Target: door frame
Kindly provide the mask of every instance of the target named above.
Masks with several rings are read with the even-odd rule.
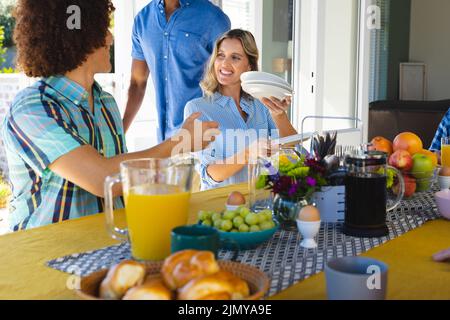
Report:
[[[301,118],[310,115],[321,115],[323,111],[322,107],[317,105],[317,102],[320,97],[320,89],[317,85],[321,80],[321,76],[323,73],[318,62],[322,57],[318,56],[320,41],[320,37],[324,31],[320,26],[319,22],[323,14],[325,6],[324,1],[308,0],[295,1],[294,8],[294,32],[293,75],[293,85],[295,93],[293,101],[293,107],[291,111],[291,118],[294,126],[300,131]],[[358,0],[358,25],[356,79],[355,102],[355,116],[361,120],[361,122],[355,121],[354,127],[362,130],[362,138],[365,143],[368,137],[369,103],[369,90],[371,35],[371,31],[367,26],[366,20],[368,7],[374,4],[374,0]],[[317,120],[315,124],[315,130],[320,130],[322,125],[321,121]],[[302,27],[302,23],[312,23],[309,28]],[[309,109],[307,113],[301,111],[307,108]],[[309,22],[304,20],[310,18]],[[307,59],[300,59],[305,56]]]

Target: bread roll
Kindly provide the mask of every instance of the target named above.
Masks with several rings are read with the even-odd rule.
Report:
[[[215,274],[199,277],[192,280],[182,288],[179,291],[178,300],[203,300],[215,298],[226,300],[226,298],[236,300],[243,299],[249,296],[249,291],[248,284],[243,280],[226,271],[220,271]]]
[[[176,253],[167,258],[164,262],[161,271],[165,284],[172,290],[176,290],[182,287],[193,279],[201,276],[213,274],[219,271],[219,266],[216,261],[213,253],[208,251],[185,250]]]
[[[244,299],[250,295],[250,290],[247,282],[227,271],[221,270],[216,275],[217,277],[221,277],[227,281],[232,285],[233,289],[231,299],[236,300],[240,300]]]
[[[142,285],[134,287],[128,290],[122,300],[171,300],[173,296],[172,292],[166,287],[161,277],[148,277]]]
[[[99,289],[100,293],[100,298],[105,299],[121,299],[128,290],[133,287],[142,283],[145,277],[146,269],[144,265],[135,261],[125,260],[114,266],[110,268],[105,278],[102,282]]]
[[[225,292],[222,292],[218,293],[214,293],[203,297],[199,300],[231,300],[231,296],[229,293]]]

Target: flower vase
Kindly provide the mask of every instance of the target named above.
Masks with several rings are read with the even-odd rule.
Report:
[[[287,230],[297,230],[296,221],[298,214],[301,209],[309,204],[309,200],[305,198],[296,199],[284,197],[276,194],[273,204],[273,210],[274,216],[277,221],[282,229]]]

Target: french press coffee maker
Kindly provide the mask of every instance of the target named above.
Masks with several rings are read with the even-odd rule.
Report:
[[[399,204],[404,194],[404,181],[400,172],[396,169],[387,165],[387,156],[384,152],[370,151],[363,151],[361,150],[346,157],[347,174],[345,178],[346,195],[345,198],[345,211],[344,234],[359,237],[380,237],[388,235],[389,231],[386,224],[386,212],[395,209]],[[393,205],[388,204],[387,177],[387,172],[388,168],[396,171],[396,175],[399,183],[399,191]]]

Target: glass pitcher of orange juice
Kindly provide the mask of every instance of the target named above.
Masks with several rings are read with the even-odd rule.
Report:
[[[193,158],[187,157],[179,157],[168,159],[146,159],[121,162],[119,174],[109,177],[105,180],[105,213],[108,231],[113,239],[129,241],[131,246],[132,256],[138,260],[162,260],[170,255],[170,235],[173,228],[187,224],[189,208],[189,203],[195,164]],[[114,225],[113,203],[113,196],[112,189],[114,184],[122,183],[127,225],[127,230],[121,230]]]

